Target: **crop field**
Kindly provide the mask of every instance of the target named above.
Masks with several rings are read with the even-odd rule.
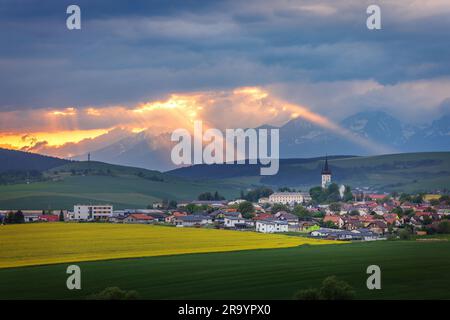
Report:
[[[182,228],[147,225],[87,223],[38,223],[34,224],[12,225],[0,226],[0,268],[85,261],[183,254],[192,253],[205,253],[270,248],[280,248],[293,247],[305,244],[327,244],[335,242],[277,235],[261,234],[253,232],[244,232],[198,228]]]
[[[76,263],[81,269],[81,290],[67,290],[66,285],[66,270],[69,264],[60,264],[0,269],[0,299],[83,299],[108,287],[116,286],[124,290],[136,290],[141,299],[291,299],[297,290],[319,287],[324,278],[334,275],[350,284],[355,290],[357,299],[450,299],[450,241],[441,241],[381,241],[338,245],[302,246],[287,248],[251,250],[228,252],[163,256],[139,258],[107,260]],[[367,275],[366,267],[374,264],[381,267],[381,290],[368,290],[366,286]]]

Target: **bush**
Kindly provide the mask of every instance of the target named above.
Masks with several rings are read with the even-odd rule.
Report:
[[[349,300],[354,299],[355,293],[352,287],[347,283],[345,281],[339,280],[334,276],[332,276],[327,278],[323,281],[322,286],[320,290],[319,295],[323,300]]]
[[[340,280],[335,276],[331,276],[324,279],[319,289],[307,289],[298,291],[294,296],[294,299],[299,300],[350,300],[355,298],[355,292],[351,286],[347,282]]]
[[[409,230],[405,229],[404,229],[400,231],[399,232],[399,236],[401,240],[407,240],[411,239],[411,234]]]
[[[320,294],[318,289],[314,289],[311,288],[307,289],[306,289],[298,291],[294,296],[294,299],[297,300],[320,300]]]
[[[132,290],[129,291],[123,290],[117,287],[109,287],[98,293],[93,294],[87,297],[87,299],[92,300],[135,300],[139,299],[138,293],[136,291]]]
[[[437,228],[437,232],[442,234],[446,234],[450,233],[450,221],[443,221],[439,223]]]

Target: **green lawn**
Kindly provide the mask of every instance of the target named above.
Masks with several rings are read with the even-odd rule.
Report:
[[[62,299],[81,298],[110,286],[118,286],[123,289],[138,291],[142,298],[165,299],[290,299],[296,290],[312,287],[317,287],[326,276],[335,275],[348,282],[356,289],[358,299],[450,299],[450,242],[382,241],[383,242],[357,243],[345,245],[307,246],[285,249],[257,250],[225,253],[193,254],[158,257],[78,263],[82,270],[82,291],[70,291],[65,288],[67,264],[7,269],[0,270],[0,298],[51,298]],[[366,267],[372,264],[380,265],[382,273],[382,290],[372,292],[366,288]]]

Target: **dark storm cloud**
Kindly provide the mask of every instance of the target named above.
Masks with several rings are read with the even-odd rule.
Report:
[[[324,82],[363,81],[369,80],[385,85],[450,76],[450,48],[449,21],[450,5],[438,0],[429,5],[414,1],[375,1],[382,6],[383,27],[381,31],[371,32],[365,27],[366,9],[373,1],[174,1],[14,1],[0,3],[0,110],[27,108],[127,104],[161,97],[170,92],[217,89],[241,86],[284,84],[286,88],[293,88],[297,85],[316,84],[319,89]],[[70,4],[78,4],[82,11],[82,31],[68,31],[65,26],[66,7]]]

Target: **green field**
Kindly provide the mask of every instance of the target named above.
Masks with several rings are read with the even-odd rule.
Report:
[[[106,203],[114,205],[114,209],[135,208],[144,208],[151,203],[165,199],[183,200],[196,199],[199,194],[208,191],[213,192],[217,190],[223,195],[231,198],[237,196],[242,185],[238,183],[231,183],[211,181],[199,182],[175,177],[154,171],[95,162],[75,162],[48,171],[44,174],[49,181],[36,182],[28,184],[0,185],[0,209],[73,209],[73,205],[77,203]],[[74,169],[76,174],[71,174]]]
[[[326,276],[335,275],[351,284],[355,288],[358,299],[450,299],[450,242],[388,241],[366,243],[358,243],[343,245],[306,246],[284,249],[267,249],[220,253],[194,254],[77,263],[82,269],[82,291],[68,291],[65,286],[67,264],[16,268],[0,270],[0,298],[5,299],[27,298],[32,299],[52,298],[57,299],[82,299],[107,287],[116,286],[128,290],[137,290],[141,298],[162,299],[290,299],[297,290],[312,287],[317,287]],[[380,265],[382,274],[382,290],[371,291],[366,288],[366,267],[373,264]]]

